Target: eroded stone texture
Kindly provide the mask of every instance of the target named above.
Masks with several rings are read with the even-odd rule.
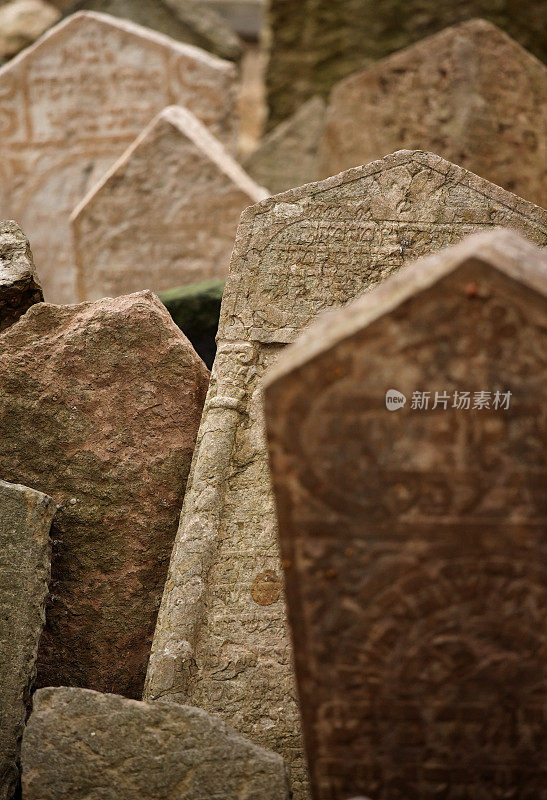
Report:
[[[321,175],[326,177],[353,166],[369,162],[398,147],[429,149],[539,205],[547,205],[547,67],[495,26],[482,20],[472,20],[444,31],[394,55],[342,81],[331,94],[326,132],[321,147]]]
[[[326,109],[324,101],[318,96],[309,100],[290,118],[285,120],[266,136],[260,146],[245,162],[245,166],[250,175],[260,184],[267,187],[273,194],[317,180],[319,175],[318,150],[324,131]]]
[[[45,605],[50,575],[51,544],[49,534],[56,505],[52,499],[42,493],[21,485],[0,481],[0,799],[12,800],[19,780],[19,756],[20,742],[24,727],[29,693],[35,673],[35,664],[39,641],[45,618]]]
[[[234,143],[235,66],[189,45],[182,44],[124,20],[90,12],[81,12],[63,20],[34,45],[0,69],[0,93],[3,113],[0,131],[0,215],[18,220],[30,239],[47,301],[70,302],[76,300],[74,266],[69,218],[75,206],[158,112],[172,102],[186,106],[230,148]]]
[[[175,800],[289,800],[286,772],[282,759],[247,740],[221,720],[197,708],[164,703],[151,704],[81,689],[63,687],[58,689],[42,689],[34,695],[34,709],[25,732],[22,750],[24,800]]]
[[[34,305],[19,322],[0,335],[0,478],[22,481],[50,494],[61,507],[53,525],[54,549],[51,596],[38,659],[38,685],[75,685],[140,697],[150,645],[208,381],[208,371],[158,299],[146,292],[77,306]]]
[[[484,18],[498,26],[542,61],[547,61],[547,38],[543,35],[545,11],[544,0],[527,0],[525,8],[519,0],[464,0],[439,4],[436,0],[344,0],[340,3],[329,0],[270,0],[268,15],[269,64],[266,75],[270,128],[292,114],[310,97],[319,94],[326,98],[330,89],[339,81],[368,64],[454,24],[476,17]]]
[[[12,0],[4,5],[0,6],[0,60],[9,59],[31,44],[60,18],[60,12],[52,5],[44,0]]]
[[[547,639],[544,610],[547,600],[546,471],[544,441],[545,350],[547,255],[509,230],[477,236],[414,264],[347,308],[326,315],[280,358],[265,384],[265,406],[279,529],[305,734],[315,799],[324,800],[364,792],[377,799],[459,797],[472,799],[514,797],[529,800],[545,796],[547,773],[541,709],[547,700],[544,673]],[[386,391],[402,391],[408,402],[393,411],[386,409]],[[427,410],[414,406],[414,393],[431,392]],[[470,392],[470,408],[459,407],[462,392]],[[488,405],[474,407],[484,391]],[[503,395],[511,392],[507,409]]]
[[[269,193],[257,185],[232,158],[190,111],[179,107],[169,107],[156,117],[75,211],[72,220],[77,277],[77,290],[80,301],[144,289],[159,291],[204,280],[225,278],[240,215],[244,208],[267,197]]]
[[[17,224],[12,221],[0,221],[0,331],[4,330],[18,320],[28,309],[32,305],[43,300],[42,291],[38,281],[28,240]]]
[[[221,715],[244,734],[283,755],[291,765],[295,798],[306,797],[306,777],[301,755],[298,711],[286,627],[273,499],[270,482],[259,389],[262,374],[282,350],[321,309],[343,303],[373,287],[413,258],[434,251],[471,233],[497,224],[514,228],[538,243],[547,244],[547,213],[430,153],[401,151],[372,164],[271,198],[243,212],[222,304],[217,353],[155,636],[145,691],[147,698],[189,702]]]

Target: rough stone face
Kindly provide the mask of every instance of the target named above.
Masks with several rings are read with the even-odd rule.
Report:
[[[56,504],[50,497],[24,486],[0,481],[0,799],[12,800],[19,780],[19,752],[30,689],[35,673],[35,664],[39,641],[45,618],[44,610],[48,589],[51,549],[49,534]]]
[[[43,300],[42,291],[36,276],[32,255],[28,241],[24,234],[14,221],[0,221],[0,331],[4,330],[18,320],[28,309],[32,305]]]
[[[116,695],[65,687],[57,689],[43,689],[35,694],[34,709],[25,732],[22,751],[24,800],[187,800],[289,800],[286,772],[282,759],[247,740],[219,719],[197,708],[164,703],[150,704],[126,699]]]
[[[156,297],[147,292],[73,306],[34,305],[19,322],[0,335],[0,479],[23,481],[50,494],[61,507],[53,525],[54,549],[51,596],[38,659],[38,685],[75,685],[140,697],[154,627],[208,381],[207,369]]]
[[[66,302],[76,301],[74,265],[69,218],[75,206],[120,156],[155,115],[172,102],[188,107],[214,134],[230,147],[234,144],[235,66],[189,45],[183,44],[123,20],[91,12],[80,12],[59,23],[39,41],[0,69],[0,90],[3,114],[0,135],[0,216],[15,218],[29,236],[47,301]]]
[[[510,231],[498,231],[474,237],[408,267],[369,295],[317,322],[280,358],[265,382],[265,406],[280,538],[305,736],[315,799],[325,800],[363,791],[380,800],[396,797],[433,800],[441,795],[473,799],[515,797],[527,800],[544,796],[547,779],[541,709],[547,701],[544,670],[547,639],[544,610],[547,599],[545,504],[546,466],[542,443],[542,398],[545,388],[544,330],[547,323],[547,254]],[[406,395],[406,404],[386,408],[389,389]],[[431,393],[427,409],[415,404],[416,394]],[[470,408],[460,404],[463,391],[470,393]]]
[[[274,197],[246,210],[242,215],[222,305],[217,352],[155,636],[145,690],[147,699],[163,698],[193,704],[222,715],[243,734],[283,755],[292,768],[295,798],[306,797],[306,779],[301,756],[298,711],[285,618],[273,498],[270,483],[260,395],[260,377],[281,351],[320,310],[345,302],[375,286],[406,263],[475,232],[498,224],[512,227],[539,244],[547,244],[547,213],[430,153],[401,151],[367,166]]]
[[[72,220],[77,277],[77,292],[81,301],[146,289],[160,291],[205,280],[225,278],[240,215],[244,208],[267,197],[269,193],[257,185],[228,154],[222,146],[190,112],[180,107],[169,107],[153,120],[126,152],[75,210]]]
[[[398,147],[429,149],[539,205],[547,206],[547,67],[492,24],[481,20],[472,20],[428,38],[344,80],[334,89],[329,102],[327,129],[322,143],[320,175],[326,177],[353,166],[369,162]]]
[[[261,34],[263,27],[265,12],[266,0],[201,0],[200,5],[205,5],[211,8],[226,19],[235,31],[247,40],[257,41]]]
[[[307,101],[294,115],[282,122],[266,136],[258,149],[246,160],[245,165],[248,172],[259,184],[267,187],[273,194],[317,180],[319,176],[318,149],[324,132],[326,109],[324,101],[318,96]]]
[[[9,59],[34,42],[52,25],[60,19],[60,12],[51,4],[42,0],[13,0],[0,7],[0,60]]]
[[[326,98],[331,88],[345,77],[368,64],[450,26],[475,17],[483,18],[498,26],[542,61],[547,61],[547,38],[543,35],[545,11],[544,0],[527,0],[525,8],[519,0],[464,0],[439,4],[436,0],[344,0],[340,3],[329,0],[270,0],[268,15],[269,64],[266,76],[270,127],[292,114],[310,97],[319,94]]]

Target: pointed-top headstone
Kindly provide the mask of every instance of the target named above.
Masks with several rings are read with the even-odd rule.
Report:
[[[4,330],[15,322],[34,304],[43,300],[43,294],[36,275],[33,259],[28,240],[17,224],[13,220],[0,221],[0,331]]]

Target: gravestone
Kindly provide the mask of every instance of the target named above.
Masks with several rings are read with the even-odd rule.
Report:
[[[72,223],[79,300],[87,300],[145,289],[160,291],[205,280],[226,278],[239,216],[244,208],[265,198],[269,194],[253,181],[190,111],[179,107],[168,107],[158,115],[74,211]]]
[[[91,12],[80,12],[61,22],[31,47],[0,69],[0,94],[3,110],[0,138],[0,216],[15,218],[30,238],[47,301],[66,302],[75,301],[74,268],[69,216],[78,202],[134,140],[155,114],[171,103],[185,105],[229,147],[234,145],[234,117],[235,67],[187,44],[183,44],[123,20]]]
[[[542,61],[547,61],[547,38],[543,35],[545,11],[544,0],[527,0],[525,7],[516,0],[466,0],[439,3],[434,0],[344,0],[340,3],[329,0],[269,0],[267,37],[269,56],[266,78],[270,128],[293,113],[310,97],[319,94],[326,99],[331,88],[343,78],[369,64],[447,27],[478,16],[494,23]]]
[[[44,0],[10,0],[10,2],[0,6],[0,60],[8,60],[32,43],[60,18],[60,13],[54,6]]]
[[[51,544],[49,534],[56,505],[50,497],[24,486],[0,481],[0,797],[4,800],[13,800],[19,779],[19,751],[35,669],[36,655],[45,617],[44,611],[50,575]]]
[[[38,281],[28,240],[15,221],[0,221],[0,333],[15,322],[27,311],[30,306],[43,300],[42,291]]]
[[[199,709],[166,703],[151,704],[83,689],[62,687],[38,690],[34,699],[34,709],[26,729],[22,745],[23,785],[25,800],[134,800],[285,800],[289,799],[286,771],[281,757],[265,750],[246,739],[219,719]]]
[[[74,685],[140,697],[158,609],[209,378],[207,369],[157,298],[148,292],[73,306],[34,305],[17,324],[0,335],[0,479],[22,481],[50,494],[60,506],[53,525],[52,592],[38,658],[38,685]]]
[[[429,149],[539,205],[547,205],[547,67],[495,26],[482,20],[473,20],[445,30],[347,78],[334,88],[329,103],[327,127],[321,147],[321,176],[328,176],[347,168],[374,160],[396,147]]]
[[[305,770],[301,757],[298,710],[285,617],[273,498],[270,483],[260,395],[260,377],[281,351],[321,309],[340,304],[373,287],[414,258],[436,250],[469,234],[499,224],[514,228],[537,243],[547,244],[547,213],[431,153],[400,151],[376,162],[269,199],[244,211],[240,222],[222,304],[215,361],[155,635],[145,689],[145,698],[188,702],[222,716],[245,735],[282,755],[291,766],[295,798],[307,797]]]
[[[547,787],[541,707],[546,703],[545,669],[547,578],[544,429],[545,353],[543,333],[546,323],[547,255],[511,231],[496,231],[474,237],[408,267],[367,296],[317,322],[280,358],[265,382],[265,407],[279,530],[306,744],[316,800],[366,793],[375,798],[540,798]]]
[[[266,136],[259,147],[245,162],[245,166],[250,175],[261,185],[266,186],[273,194],[317,180],[319,173],[318,149],[324,132],[326,109],[324,101],[319,97],[313,97],[288,119],[282,122]]]

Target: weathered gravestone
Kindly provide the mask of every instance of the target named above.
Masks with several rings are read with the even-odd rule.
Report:
[[[378,800],[393,798],[544,798],[546,789],[545,736],[541,710],[547,699],[545,682],[547,574],[545,427],[544,423],[547,254],[510,231],[483,234],[411,265],[370,294],[316,323],[278,362],[265,382],[265,406],[279,529],[307,751],[316,800],[367,792]]]
[[[144,696],[189,702],[223,716],[242,733],[283,755],[291,765],[295,798],[306,797],[306,778],[301,756],[298,711],[286,627],[273,498],[270,485],[259,388],[261,376],[283,348],[321,309],[342,303],[371,288],[412,259],[463,238],[466,234],[495,225],[511,226],[538,243],[547,244],[547,213],[430,153],[401,151],[374,163],[266,200],[243,212],[223,299],[215,362],[152,650]]]
[[[10,0],[10,2],[0,6],[0,60],[11,58],[32,43],[60,18],[60,12],[52,5],[44,0]]]
[[[226,144],[233,146],[235,67],[189,45],[185,45],[128,22],[92,12],[80,12],[60,23],[38,42],[0,69],[0,94],[3,110],[0,133],[0,216],[15,218],[29,235],[47,301],[68,302],[75,301],[74,268],[69,218],[76,204],[134,140],[154,115],[170,103],[185,105]]]
[[[267,197],[269,193],[253,181],[190,111],[179,107],[169,107],[159,114],[76,209],[72,218],[78,298],[83,300],[116,295],[143,289],[164,290],[177,286],[226,276],[239,217],[244,208]]]
[[[44,611],[50,575],[50,562],[51,546],[49,534],[56,505],[50,497],[27,487],[0,481],[0,799],[10,800],[14,797],[19,778],[19,748],[24,726],[30,691],[35,672],[36,655],[45,617]]]
[[[246,739],[219,719],[200,709],[165,703],[150,704],[83,689],[62,687],[42,689],[34,696],[34,709],[26,729],[22,748],[24,800],[176,800],[289,800],[286,771],[281,757],[265,750]]]
[[[52,593],[38,659],[38,685],[75,685],[139,697],[142,691],[150,645],[209,377],[207,369],[159,301],[149,292],[74,306],[34,305],[19,322],[0,335],[0,479],[20,480],[50,494],[60,505],[53,527]]]
[[[270,128],[292,114],[310,97],[319,94],[326,98],[330,89],[339,81],[364,66],[454,24],[476,17],[484,18],[497,25],[542,61],[547,61],[547,39],[544,35],[545,0],[527,0],[525,7],[517,0],[466,0],[439,3],[434,0],[344,0],[340,2],[329,0],[270,0],[268,11],[268,36],[269,62],[266,75]]]
[[[482,20],[473,20],[443,31],[343,80],[331,93],[326,131],[320,150],[320,175],[326,177],[347,168],[373,160],[398,147],[419,148],[431,150],[539,205],[547,205],[547,67],[495,26]]]
[[[0,221],[0,332],[16,322],[28,309],[32,305],[43,300],[42,291],[37,278],[28,240],[15,221]]]

